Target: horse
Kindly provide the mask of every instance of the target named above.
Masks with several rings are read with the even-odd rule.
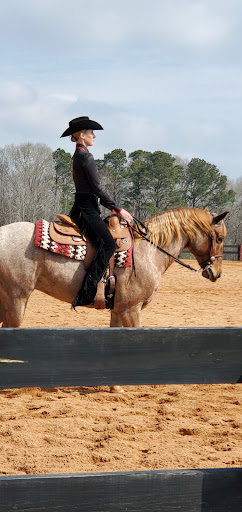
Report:
[[[218,215],[210,213],[208,209],[200,209],[183,207],[171,210],[158,214],[144,221],[149,233],[149,242],[139,234],[134,233],[134,256],[135,268],[115,268],[116,288],[114,306],[111,312],[110,327],[141,327],[141,311],[153,298],[156,292],[163,274],[184,249],[188,248],[195,257],[200,265],[203,277],[215,282],[221,275],[222,265],[223,244],[226,233],[226,228],[223,220],[228,211]],[[2,226],[0,230],[0,322],[3,327],[19,327],[23,319],[26,306],[29,298],[34,289],[38,290],[67,303],[71,304],[83,281],[85,274],[83,263],[42,249],[34,246],[35,224],[28,222],[18,222]],[[162,248],[165,252],[157,248]]]

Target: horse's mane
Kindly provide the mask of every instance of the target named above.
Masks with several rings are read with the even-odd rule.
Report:
[[[202,209],[190,208],[184,207],[166,211],[148,218],[144,223],[147,227],[149,231],[149,237],[153,244],[164,246],[170,243],[176,237],[179,241],[182,236],[182,232],[188,235],[191,240],[197,235],[200,230],[207,234],[211,234],[212,229],[211,225],[212,225],[211,217],[209,213],[208,209],[200,210]],[[135,238],[139,238],[139,236],[135,234]]]

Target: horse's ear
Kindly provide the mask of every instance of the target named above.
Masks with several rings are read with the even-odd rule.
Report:
[[[225,218],[225,217],[229,212],[230,211],[226,211],[222,213],[213,217],[212,224],[216,225],[217,224]]]
[[[207,206],[203,209],[207,212],[209,212],[209,210]]]

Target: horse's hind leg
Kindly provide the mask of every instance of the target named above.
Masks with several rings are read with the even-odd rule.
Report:
[[[28,297],[24,297],[20,298],[13,298],[12,301],[8,298],[6,301],[1,299],[0,308],[0,322],[2,322],[2,327],[4,328],[11,327],[15,328],[20,326],[24,316],[26,305],[27,305]]]

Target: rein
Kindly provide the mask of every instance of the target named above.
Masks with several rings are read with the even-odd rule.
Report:
[[[145,240],[156,247],[157,249],[173,259],[175,261],[182,266],[197,273],[206,270],[212,266],[216,258],[223,257],[220,255],[215,255],[215,237],[216,237],[215,233],[211,233],[211,241],[210,260],[201,264],[203,265],[200,269],[196,269],[185,263],[178,258],[171,254],[160,246],[153,243],[147,236],[149,232],[147,227],[140,221],[134,217],[133,218],[135,225],[130,225],[130,228]]]

